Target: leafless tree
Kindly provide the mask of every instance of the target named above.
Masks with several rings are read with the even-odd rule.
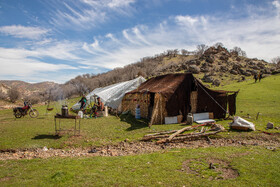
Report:
[[[275,57],[271,59],[271,63],[278,64],[280,63],[280,56],[276,56],[278,57]]]
[[[196,55],[199,57],[201,57],[208,48],[208,46],[204,44],[199,44],[201,45],[197,45]]]
[[[212,46],[216,47],[214,48],[218,48],[220,45],[220,47],[224,47],[224,44],[220,42],[218,42]]]
[[[189,54],[189,52],[187,50],[183,49],[181,49],[181,54],[185,56]]]
[[[14,87],[12,87],[8,92],[8,97],[9,97],[11,102],[14,103],[20,98],[20,92]]]
[[[5,100],[7,97],[7,95],[3,92],[0,90],[0,100]]]
[[[245,51],[244,51],[239,47],[235,46],[237,47],[235,47],[229,51],[232,52],[237,52],[238,56],[241,56],[246,57],[247,56]]]

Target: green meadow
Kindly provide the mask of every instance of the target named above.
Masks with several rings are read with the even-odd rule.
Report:
[[[65,158],[56,157],[47,159],[17,160],[0,160],[0,186],[82,186],[162,186],[225,186],[278,186],[280,174],[280,156],[279,145],[274,152],[262,146],[242,146],[240,147],[219,147],[178,149],[132,156],[108,157],[87,157]],[[0,110],[0,150],[13,149],[38,148],[46,147],[51,148],[69,149],[73,147],[88,147],[115,144],[125,140],[132,142],[137,141],[142,138],[145,134],[158,131],[179,129],[185,127],[181,124],[163,125],[154,125],[149,129],[146,120],[136,120],[128,115],[103,117],[95,119],[81,119],[81,136],[72,136],[72,132],[63,134],[55,137],[54,124],[54,115],[60,108],[58,103],[54,110],[45,115],[47,106],[33,106],[41,113],[37,119],[33,119],[28,116],[16,120],[11,110]],[[224,120],[216,122],[225,126],[228,132],[219,133],[218,138],[251,138],[263,135],[262,130],[277,134],[278,129],[266,130],[266,124],[271,121],[276,126],[280,127],[280,75],[275,75],[266,78],[256,83],[252,80],[226,85],[217,89],[239,91],[237,98],[237,116],[241,116],[255,124],[258,131],[252,132],[238,132],[229,130],[228,124],[232,120]],[[207,164],[206,159],[221,159],[228,163],[232,169],[238,171],[238,176],[234,178],[224,179],[221,174],[210,169]],[[73,120],[60,120],[63,127],[67,129],[73,128]],[[183,168],[186,160],[194,172],[188,172]],[[73,105],[78,99],[69,100],[69,106]],[[257,121],[256,117],[258,112],[260,113]],[[280,137],[276,135],[278,142]]]

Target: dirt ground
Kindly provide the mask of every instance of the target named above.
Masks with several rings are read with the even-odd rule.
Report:
[[[45,158],[56,157],[78,157],[82,156],[86,157],[97,156],[121,156],[142,154],[156,152],[169,152],[176,148],[188,148],[211,147],[234,146],[262,146],[273,151],[280,148],[280,140],[270,135],[263,134],[255,138],[240,138],[236,139],[216,138],[211,139],[211,142],[207,141],[206,139],[192,140],[177,143],[173,143],[157,144],[154,142],[143,142],[139,141],[135,142],[127,142],[123,141],[116,145],[109,145],[100,147],[82,148],[60,149],[45,148],[26,149],[20,150],[22,149],[15,150],[11,149],[7,150],[0,150],[0,160],[21,159]]]

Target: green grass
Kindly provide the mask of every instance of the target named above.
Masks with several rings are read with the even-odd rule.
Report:
[[[0,186],[279,186],[280,168],[280,152],[278,146],[274,152],[261,146],[213,147],[207,148],[163,150],[157,153],[129,156],[109,157],[88,157],[64,158],[56,157],[47,159],[17,160],[0,160]],[[41,114],[36,120],[27,116],[21,119],[15,119],[11,110],[0,111],[0,149],[16,149],[45,147],[54,148],[87,147],[95,145],[115,144],[126,139],[133,141],[140,139],[145,134],[156,131],[178,129],[184,127],[178,124],[168,125],[155,125],[149,130],[146,120],[136,120],[130,115],[119,118],[112,116],[94,119],[82,119],[81,136],[75,138],[70,134],[64,134],[60,137],[54,136],[54,116],[56,109],[48,115],[44,115],[47,106],[34,106]],[[253,80],[227,85],[217,89],[234,90],[240,89],[237,99],[237,116],[243,116],[249,114],[252,118],[248,120],[256,124],[257,129],[264,130],[268,121],[273,122],[276,126],[280,126],[280,75],[264,78],[260,83],[253,83]],[[240,176],[233,179],[222,180],[218,171],[208,169],[208,159],[218,159],[229,163],[231,167],[239,172]],[[230,138],[260,136],[260,132],[243,132],[229,131],[216,135]],[[183,167],[187,160],[188,166],[196,173],[188,173]],[[72,128],[72,121],[63,121],[64,127]],[[217,121],[228,129],[229,120]],[[257,112],[261,112],[259,120],[255,119]],[[70,101],[69,106],[76,102],[78,98]],[[218,168],[222,166],[217,163],[212,163]],[[278,130],[267,130],[272,133]],[[220,180],[210,180],[216,177]]]
[[[265,78],[259,82],[255,83],[254,80],[245,81],[240,83],[236,83],[221,87],[218,89],[229,90],[240,90],[237,99],[237,114],[235,115],[242,116],[247,116],[248,113],[251,117],[251,119],[247,119],[255,123],[257,128],[263,130],[268,122],[272,122],[276,125],[280,125],[280,75],[276,75]],[[256,118],[258,112],[261,113],[257,121]]]
[[[40,114],[38,118],[33,119],[28,116],[19,119],[15,119],[12,110],[6,110],[0,111],[0,149],[34,148],[47,146],[53,148],[80,147],[88,147],[94,145],[100,145],[113,144],[128,139],[130,142],[141,138],[145,134],[156,131],[179,129],[183,127],[179,124],[169,125],[155,125],[150,129],[148,127],[147,120],[135,120],[133,116],[125,115],[120,117],[112,116],[105,117],[94,119],[81,119],[81,135],[83,136],[77,137],[73,136],[73,132],[65,133],[58,137],[55,136],[54,121],[54,116],[57,110],[54,110],[47,115],[45,115],[46,106],[40,106],[36,107]],[[65,120],[61,120],[61,124],[64,129],[73,129],[74,125],[74,120]]]
[[[132,156],[114,157],[98,157],[60,158],[42,159],[7,161],[0,161],[0,176],[1,186],[77,186],[279,186],[280,171],[279,164],[280,151],[273,151],[258,147],[224,147],[216,148],[212,148],[187,149],[171,150],[165,152]],[[221,176],[218,180],[211,180],[211,177],[218,176],[218,173],[208,168],[208,163],[203,165],[198,162],[193,162],[188,166],[198,171],[198,174],[188,173],[184,168],[184,161],[193,160],[205,161],[210,158],[217,159],[228,162],[232,168],[238,171],[239,175],[237,178],[222,180]],[[218,164],[214,163],[216,167],[220,167]]]

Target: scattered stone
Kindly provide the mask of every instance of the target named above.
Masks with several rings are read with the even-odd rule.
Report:
[[[274,124],[270,122],[268,122],[267,125],[267,129],[273,129],[274,128]]]
[[[276,151],[276,148],[274,147],[267,146],[266,149],[274,151]]]
[[[209,169],[216,169],[216,168],[213,163],[210,163],[209,165]]]
[[[89,149],[88,153],[94,153],[98,152],[98,150],[94,148],[90,150]]]
[[[45,145],[42,150],[44,151],[48,151],[48,149]]]

